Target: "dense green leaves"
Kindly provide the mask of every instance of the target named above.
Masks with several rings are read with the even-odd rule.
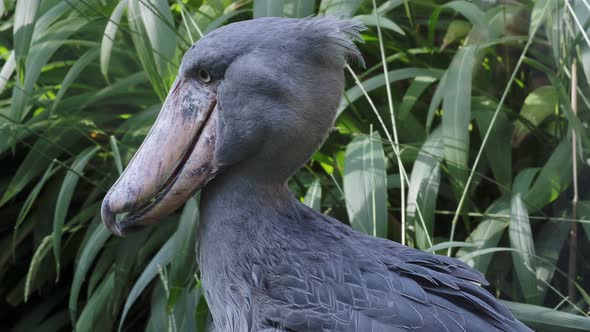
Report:
[[[184,52],[203,35],[227,23],[263,16],[306,17],[319,14],[353,17],[369,27],[361,33],[366,44],[358,43],[369,69],[354,68],[355,76],[346,74],[345,92],[338,106],[338,118],[322,149],[288,183],[297,199],[366,233],[399,241],[403,230],[408,245],[428,251],[453,254],[486,275],[493,294],[505,300],[517,317],[539,331],[588,330],[590,267],[583,258],[590,248],[590,208],[588,187],[590,128],[588,83],[590,63],[588,36],[590,11],[583,2],[560,2],[544,0],[495,4],[484,1],[387,0],[374,2],[369,0],[209,0],[37,1],[0,1],[0,208],[0,292],[15,323],[0,323],[0,330],[28,331],[89,330],[205,331],[211,322],[194,258],[198,224],[198,198],[157,226],[124,239],[114,238],[100,222],[100,201],[146,135],[175,77]],[[452,240],[448,240],[458,196],[465,194],[465,203]],[[571,100],[572,80],[577,73],[577,101]],[[468,189],[463,188],[471,168],[475,174]],[[577,179],[577,205],[574,201],[573,179]],[[389,106],[386,83],[390,87],[392,102]],[[386,82],[382,57],[389,68]],[[400,164],[392,145],[398,144]],[[393,139],[393,119],[398,139]],[[515,77],[506,93],[509,77]],[[576,58],[578,71],[571,69]],[[488,131],[487,145],[481,147]]]

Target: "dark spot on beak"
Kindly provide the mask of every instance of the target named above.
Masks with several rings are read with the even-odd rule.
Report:
[[[199,177],[204,175],[210,172],[211,168],[209,165],[204,165],[190,172],[190,174],[191,177]]]
[[[183,121],[194,121],[197,115],[197,111],[202,102],[198,99],[189,94],[183,96],[181,107],[181,114],[183,118]]]
[[[139,196],[137,190],[131,187],[128,187],[126,193],[126,202],[124,206],[125,210],[129,210],[133,208],[134,201],[135,202],[137,197]]]

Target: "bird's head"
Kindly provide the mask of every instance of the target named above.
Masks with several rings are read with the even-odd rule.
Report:
[[[231,169],[243,171],[243,175],[266,181],[284,181],[306,161],[322,142],[333,123],[344,85],[343,68],[347,61],[364,65],[362,57],[354,44],[364,26],[357,22],[325,16],[303,19],[264,18],[231,24],[211,32],[196,43],[184,56],[176,79],[151,130],[123,173],[105,196],[102,206],[102,220],[114,234],[121,235],[155,222],[174,211],[218,174]],[[128,217],[117,224],[115,215],[129,211]]]

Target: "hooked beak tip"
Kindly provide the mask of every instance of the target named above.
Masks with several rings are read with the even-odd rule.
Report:
[[[116,220],[116,214],[112,213],[112,212],[109,206],[109,198],[107,195],[103,201],[101,208],[101,217],[104,224],[112,233],[120,237],[124,237],[125,235],[121,228]]]

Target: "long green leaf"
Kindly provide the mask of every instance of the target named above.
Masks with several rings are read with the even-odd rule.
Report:
[[[554,113],[558,105],[558,93],[554,86],[542,86],[530,93],[525,100],[520,113],[521,118],[526,120],[531,126],[537,126],[549,116]],[[521,121],[516,121],[513,134],[513,142],[518,145],[530,132],[530,128]]]
[[[197,236],[198,223],[199,219],[199,211],[197,202],[195,198],[191,198],[185,203],[177,229],[178,237],[176,241],[175,255],[172,259],[169,276],[169,283],[173,291],[183,289],[188,286],[189,282],[194,280],[194,275],[196,266],[195,253],[195,244]]]
[[[31,286],[36,273],[38,269],[39,265],[43,259],[48,253],[52,243],[53,239],[53,235],[47,235],[43,240],[35,252],[31,261],[28,272],[26,277],[25,290],[24,294],[25,302],[27,302],[29,296],[31,291]]]
[[[416,77],[429,77],[437,79],[444,73],[442,71],[433,69],[415,68],[405,68],[394,70],[388,72],[389,83]],[[355,86],[346,91],[345,96],[341,102],[338,111],[338,115],[347,108],[349,104],[364,96],[364,94],[359,86]],[[366,91],[368,93],[385,85],[385,74],[379,74],[361,83]]]
[[[449,25],[446,32],[440,49],[444,49],[452,43],[457,40],[464,37],[468,34],[472,27],[471,23],[461,20],[452,20]]]
[[[421,249],[425,249],[432,246],[431,240],[433,236],[434,228],[434,213],[436,206],[436,199],[440,182],[440,171],[439,162],[442,158],[444,153],[444,146],[442,134],[442,130],[438,128],[431,133],[421,148],[412,169],[408,188],[407,207],[408,222],[414,226],[417,247]],[[421,219],[416,211],[419,206],[422,217]]]
[[[532,183],[535,178],[539,172],[540,168],[527,168],[520,171],[517,175],[512,186],[512,191],[513,195],[519,194],[523,197],[526,196],[530,189]]]
[[[535,237],[535,251],[537,255],[543,259],[537,260],[536,278],[541,281],[538,285],[540,289],[540,296],[542,300],[547,292],[548,287],[547,285],[551,283],[558,261],[561,251],[567,240],[570,228],[570,223],[564,222],[557,223],[549,222],[543,226],[541,232]]]
[[[316,0],[284,0],[284,5],[283,12],[284,16],[289,17],[293,17],[302,18],[310,16],[314,14],[315,10]]]
[[[456,247],[463,248],[477,248],[477,245],[472,243],[466,242],[461,242],[455,241],[451,242],[447,241],[448,242],[443,242],[435,245],[424,250],[424,251],[432,253],[434,253],[438,251],[450,248],[458,248]]]
[[[320,12],[328,14],[333,14],[349,16],[349,17],[355,14],[362,2],[362,0],[322,0],[320,4]]]
[[[451,8],[456,11],[460,13],[470,21],[473,25],[478,27],[484,30],[488,30],[488,23],[485,16],[485,13],[473,3],[465,1],[453,1],[448,3],[443,6],[445,8]]]
[[[320,211],[321,206],[322,188],[320,182],[318,178],[316,178],[312,183],[308,189],[304,198],[304,203],[310,207],[318,211]]]
[[[94,331],[98,321],[106,319],[104,314],[108,307],[108,305],[112,299],[112,294],[116,284],[115,281],[115,272],[111,272],[103,281],[97,290],[89,300],[76,323],[76,331]]]
[[[72,164],[71,170],[66,174],[58,195],[54,216],[53,227],[53,250],[56,263],[57,279],[59,279],[60,272],[61,246],[61,239],[66,216],[77,184],[79,179],[79,174],[81,174],[86,165],[99,149],[99,147],[89,147],[79,154]]]
[[[49,166],[39,182],[38,182],[30,193],[22,207],[17,218],[14,228],[13,237],[13,253],[15,249],[16,234],[18,234],[18,230],[20,226],[27,216],[32,206],[35,202],[37,198],[44,186],[46,182],[52,175],[56,173],[57,169],[54,168],[55,163],[53,161]]]
[[[448,76],[445,83],[445,89],[443,101],[443,108],[442,125],[444,144],[445,156],[450,174],[454,178],[456,186],[455,189],[459,192],[465,183],[467,176],[466,169],[468,169],[469,135],[469,122],[471,118],[471,104],[472,72],[477,48],[474,46],[468,46],[460,49],[455,56],[448,70]]]
[[[254,18],[265,17],[279,17],[283,16],[284,0],[254,0],[253,10],[254,14]]]
[[[426,131],[429,132],[432,126],[433,121],[436,114],[439,109],[440,109],[441,103],[445,95],[445,94],[449,72],[447,69],[440,79],[439,83],[436,88],[431,100],[428,111],[427,115],[426,124]]]
[[[8,57],[8,58],[2,67],[0,71],[0,94],[2,93],[7,84],[16,68],[16,60],[14,51],[11,51],[9,56]]]
[[[383,237],[387,236],[387,182],[385,167],[385,158],[380,136],[377,131],[368,136],[358,136],[348,146],[346,151],[343,181],[348,214],[352,227],[370,235]]]
[[[169,9],[164,0],[153,0],[149,1],[129,0],[128,15],[130,26],[139,33],[131,35],[139,58],[154,89],[161,100],[164,100],[168,89],[174,79],[173,75],[175,66],[174,61],[174,57],[176,50],[176,35],[170,28],[173,24],[173,20]]]
[[[401,35],[405,35],[405,33],[401,27],[387,17],[380,17],[379,20],[380,27],[386,29],[390,30]],[[356,19],[368,26],[377,26],[377,19],[374,14],[369,15],[358,15],[354,17]]]
[[[177,246],[176,242],[178,238],[178,233],[175,233],[162,247],[143,271],[133,286],[126,299],[119,325],[119,330],[121,330],[124,321],[131,307],[150,282],[158,273],[158,268],[166,266],[172,259],[175,253],[174,252]]]
[[[580,316],[535,305],[505,301],[501,300],[501,302],[509,308],[515,316],[515,317],[531,327],[540,331],[553,331],[557,332],[564,331],[586,331],[590,330],[590,319],[585,317]]]
[[[103,247],[105,243],[111,235],[110,231],[101,223],[97,225],[90,238],[85,244],[77,261],[76,267],[70,291],[69,304],[69,310],[72,321],[76,321],[78,300],[79,293],[88,271],[98,253]]]
[[[420,97],[426,90],[430,86],[437,80],[432,77],[423,77],[417,76],[408,88],[402,99],[402,101],[397,112],[400,121],[404,121],[407,117],[413,107],[416,103]]]
[[[543,167],[525,198],[527,209],[531,212],[537,211],[552,202],[556,200],[558,196],[568,188],[572,180],[572,168],[571,145],[570,139],[566,137],[562,141],[553,151],[552,155]]]
[[[536,272],[535,251],[533,239],[528,217],[528,212],[525,205],[522,201],[520,194],[516,194],[511,201],[511,218],[509,226],[509,236],[511,245],[517,252],[512,254],[514,266],[519,283],[526,302],[530,304],[538,304],[541,302],[539,289],[537,286]]]
[[[127,7],[127,0],[121,0],[117,5],[113,11],[105,28],[101,44],[100,53],[100,64],[101,72],[104,77],[108,82],[108,72],[112,50],[117,31],[121,21],[124,12]]]
[[[39,8],[40,0],[21,0],[16,3],[16,7],[14,17],[13,35],[14,43],[14,49],[16,60],[16,66],[21,82],[25,79],[23,77],[26,59],[28,55],[33,35],[34,28]]]
[[[500,218],[488,216],[471,232],[466,241],[478,246],[475,248],[461,248],[457,253],[457,257],[462,258],[478,250],[483,250],[493,248],[497,246],[503,233],[508,226],[508,220]],[[484,274],[486,273],[493,255],[479,255],[465,261],[467,264]],[[496,201],[486,210],[486,214],[495,215],[509,215],[510,209],[508,202],[501,199]]]
[[[55,112],[61,100],[72,84],[77,78],[84,69],[93,62],[98,57],[99,53],[98,47],[88,51],[82,55],[68,71],[63,80],[60,88],[55,98],[51,107],[51,113]]]
[[[490,140],[495,144],[488,144],[485,148],[484,152],[491,167],[495,179],[498,184],[498,188],[502,194],[507,193],[511,183],[512,175],[512,147],[510,139],[511,124],[507,116],[503,113],[499,113],[493,128],[490,133]],[[485,111],[475,111],[473,112],[482,140],[490,125],[493,116],[493,112]]]

